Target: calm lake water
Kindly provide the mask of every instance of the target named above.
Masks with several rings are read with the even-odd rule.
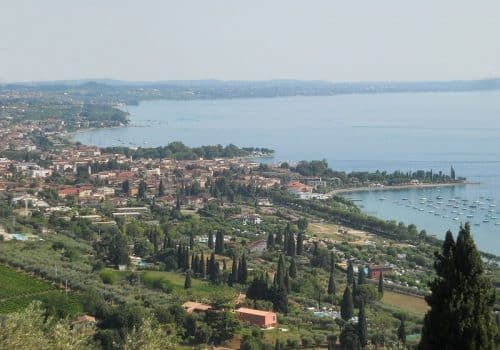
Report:
[[[101,146],[119,145],[148,147],[162,145],[177,140],[191,146],[234,143],[239,146],[258,146],[276,149],[275,161],[297,161],[326,158],[331,167],[338,170],[417,170],[421,169],[448,172],[453,164],[458,175],[481,184],[450,188],[359,193],[349,195],[366,211],[382,218],[414,223],[420,228],[442,238],[447,228],[456,232],[461,222],[471,221],[478,246],[485,251],[500,254],[500,139],[500,92],[468,92],[464,93],[427,93],[348,95],[339,96],[189,101],[151,101],[128,107],[132,123],[128,128],[94,130],[77,134],[74,140]]]

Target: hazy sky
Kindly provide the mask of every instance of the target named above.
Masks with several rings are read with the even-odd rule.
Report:
[[[287,78],[337,81],[470,79],[500,77],[500,1],[421,0],[415,1],[393,0],[340,1],[292,0],[198,0],[139,0],[0,0],[0,82],[90,78],[106,78],[137,80],[204,79],[208,78],[257,80]]]

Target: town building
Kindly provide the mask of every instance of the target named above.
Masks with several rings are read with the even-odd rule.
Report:
[[[253,309],[247,308],[240,308],[236,310],[236,311],[240,320],[262,328],[269,328],[273,327],[277,325],[277,317],[276,313],[272,312]]]

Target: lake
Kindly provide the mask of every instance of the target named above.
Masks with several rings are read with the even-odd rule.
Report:
[[[475,240],[482,250],[500,255],[500,210],[500,189],[500,91],[489,92],[371,94],[305,97],[267,98],[220,100],[172,101],[163,100],[142,102],[139,106],[128,106],[131,116],[131,125],[125,128],[92,130],[76,134],[74,140],[100,146],[123,145],[133,147],[149,147],[163,145],[173,141],[181,141],[190,146],[233,143],[239,146],[267,147],[277,150],[273,162],[326,159],[331,167],[337,170],[417,170],[421,169],[448,172],[453,164],[458,175],[481,184],[450,188],[357,193],[348,195],[365,211],[383,218],[412,223],[441,238],[448,228],[456,232],[461,222],[472,221]]]

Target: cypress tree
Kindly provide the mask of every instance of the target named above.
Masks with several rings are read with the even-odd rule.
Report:
[[[335,268],[336,261],[334,253],[332,252],[330,255],[330,273],[334,274]]]
[[[354,272],[352,262],[349,262],[347,269],[347,283],[348,285],[352,285],[354,278]]]
[[[267,242],[267,249],[270,250],[274,249],[275,242],[274,238],[274,234],[273,233],[269,233],[268,235]]]
[[[224,246],[224,233],[221,231],[217,231],[216,235],[215,246],[215,253],[218,254],[223,254]]]
[[[191,272],[189,271],[187,271],[185,275],[184,289],[190,289],[191,287]]]
[[[178,268],[182,268],[183,263],[182,254],[183,254],[182,250],[182,246],[179,244],[177,248],[177,252],[176,256],[177,260],[177,264]]]
[[[164,196],[165,192],[165,188],[163,182],[163,180],[160,180],[160,181],[158,189],[158,196]]]
[[[195,254],[192,265],[193,272],[197,275],[199,275],[201,273],[199,263],[199,256]]]
[[[209,278],[210,280],[210,261],[208,257],[206,257],[205,270],[205,277]]]
[[[295,240],[294,234],[291,232],[289,232],[288,235],[286,242],[286,253],[287,255],[292,257],[295,256],[296,249]]]
[[[365,312],[365,306],[363,301],[361,301],[358,316],[358,322],[357,326],[358,330],[358,337],[362,348],[366,346],[367,344],[368,337],[367,328],[367,324]]]
[[[221,271],[219,262],[215,262],[215,273],[214,271],[215,278],[214,282],[217,283],[221,283],[222,281],[222,271]]]
[[[230,275],[229,273],[228,281],[228,285],[231,286],[232,286],[238,282],[238,264],[236,258],[236,256],[233,256],[232,269]]]
[[[295,259],[292,258],[289,268],[289,276],[293,279],[295,279],[297,275],[297,269]]]
[[[291,287],[290,283],[290,279],[288,271],[285,274],[284,281],[284,285],[287,292],[288,294],[290,291]]]
[[[209,249],[213,249],[214,247],[213,234],[211,231],[208,236],[208,240],[207,244]]]
[[[288,312],[288,296],[285,288],[284,288],[277,286],[273,286],[270,292],[271,296],[271,300],[273,303],[273,307],[274,311],[281,312],[285,314],[289,313]]]
[[[194,236],[192,232],[190,234],[189,246],[192,251],[194,248]]]
[[[383,297],[384,291],[383,273],[381,272],[379,276],[378,287],[378,293],[380,298]]]
[[[183,258],[184,258],[184,269],[190,269],[190,254],[189,247],[185,247]]]
[[[355,307],[359,307],[360,298],[359,297],[358,292],[357,283],[356,279],[353,279],[352,290],[351,288],[353,298],[353,302]]]
[[[210,257],[209,267],[208,272],[209,274],[209,278],[211,282],[216,282],[218,277],[217,274],[218,274],[216,262],[214,253],[212,253]]]
[[[363,266],[359,266],[361,267],[358,267],[358,285],[361,285],[366,284],[366,274]]]
[[[301,255],[303,254],[303,244],[304,236],[302,232],[299,232],[297,236],[296,250],[296,254],[300,256]]]
[[[405,319],[403,318],[401,318],[399,326],[397,330],[397,337],[401,344],[406,345],[406,336]]]
[[[199,264],[200,274],[203,279],[206,278],[206,269],[205,260],[203,252],[202,252],[200,257]]]
[[[353,299],[350,287],[347,285],[343,295],[341,306],[341,318],[345,321],[346,321],[350,320],[353,316],[354,308],[353,303]]]
[[[328,295],[330,295],[332,303],[332,305],[334,304],[334,300],[336,289],[333,274],[331,271],[330,274],[328,284],[328,290],[327,288]]]
[[[284,253],[288,255],[288,247],[289,249],[288,244],[289,246],[288,242],[289,236],[288,232],[285,232],[284,237],[283,245],[282,250]]]
[[[280,230],[278,228],[278,232],[276,234],[275,241],[275,245],[279,247],[283,242],[283,236]]]
[[[278,261],[277,270],[274,281],[276,286],[280,288],[284,288],[285,269],[284,264],[284,258],[282,254],[281,253]]]
[[[437,276],[431,284],[431,294],[427,296],[426,300],[430,307],[425,317],[419,349],[423,350],[432,349],[475,349],[484,350],[495,349],[495,341],[496,327],[493,317],[493,308],[495,300],[495,293],[491,280],[483,275],[484,269],[480,254],[477,250],[470,232],[470,226],[468,223],[461,227],[455,244],[451,232],[447,232],[441,252],[437,254],[434,266]]]
[[[240,260],[238,267],[238,283],[241,284],[246,284],[248,276],[248,272],[245,254],[243,254]]]

